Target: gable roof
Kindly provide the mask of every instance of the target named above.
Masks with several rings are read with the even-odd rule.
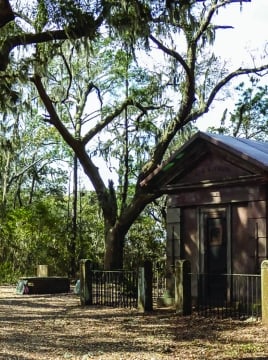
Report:
[[[195,135],[213,143],[220,147],[224,148],[228,151],[233,153],[242,158],[259,165],[259,166],[264,168],[266,170],[268,166],[268,142],[260,142],[243,138],[237,138],[229,136],[219,135],[212,134],[199,132]]]
[[[232,157],[240,164],[254,168],[260,172],[268,172],[268,142],[262,142],[241,138],[237,138],[229,136],[213,134],[204,132],[198,132],[189,140],[165,162],[164,162],[144,179],[140,184],[142,187],[147,186],[160,187],[171,181],[175,176],[177,177],[191,164],[193,166],[198,163],[209,147],[214,151],[220,151],[223,155],[226,154]]]

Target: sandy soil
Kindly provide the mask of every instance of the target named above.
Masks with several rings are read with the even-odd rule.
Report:
[[[0,359],[11,360],[43,360],[54,359],[87,360],[91,359],[106,360],[141,360],[226,359],[252,359],[261,360],[268,359],[268,328],[256,321],[240,321],[208,319],[196,316],[186,317],[179,317],[171,310],[157,310],[149,314],[138,314],[135,309],[120,309],[89,307],[82,307],[76,294],[48,295],[15,295],[15,287],[0,287]]]

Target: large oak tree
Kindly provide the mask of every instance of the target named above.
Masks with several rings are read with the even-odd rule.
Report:
[[[207,112],[218,95],[231,80],[246,74],[263,74],[268,68],[268,61],[256,66],[253,62],[252,67],[240,68],[229,71],[222,65],[214,54],[213,47],[218,31],[229,29],[229,24],[215,24],[214,19],[217,13],[224,7],[244,3],[248,0],[196,0],[160,1],[132,0],[115,2],[111,1],[40,1],[36,5],[35,10],[21,8],[13,9],[16,15],[15,22],[7,23],[0,32],[0,77],[5,88],[0,88],[1,92],[9,92],[17,72],[23,73],[23,81],[31,80],[35,86],[47,112],[46,121],[49,126],[54,126],[76,155],[85,173],[95,189],[105,222],[105,240],[106,250],[104,264],[106,268],[118,268],[122,266],[123,258],[124,239],[130,227],[147,205],[161,195],[161,191],[143,179],[155,171],[169,152],[179,132]],[[110,42],[105,45],[104,39],[116,39],[131,59],[127,64],[124,80],[114,94],[107,95],[109,89],[96,84],[92,79],[84,89],[83,96],[88,97],[93,90],[97,93],[100,105],[98,120],[87,124],[85,132],[77,132],[77,127],[70,128],[66,123],[48,87],[48,74],[46,66],[65,42],[66,46],[62,61],[69,76],[70,84],[73,80],[73,68],[68,51],[74,47],[90,51],[92,45],[102,40],[102,46],[107,46],[107,51],[111,51]],[[119,153],[117,160],[120,189],[117,192],[112,181],[106,182],[96,164],[93,152],[89,150],[94,142],[108,131],[110,138],[108,155]],[[150,73],[154,75],[150,82],[153,86],[151,94],[147,81],[145,94],[134,90],[135,76],[129,79],[128,75],[137,61],[143,70],[136,74]],[[88,57],[84,55],[85,67],[100,66],[100,60],[88,62]],[[105,161],[110,162],[101,142],[96,155],[105,154]],[[76,119],[81,119],[83,115],[77,108]],[[23,46],[28,50],[28,54],[17,50]],[[104,77],[108,72],[106,61],[103,68]],[[41,44],[51,44],[45,51]],[[115,81],[122,75],[122,71],[118,71]],[[135,149],[131,146],[133,140],[137,141]],[[119,138],[121,146],[114,148]],[[137,139],[144,139],[141,145]],[[146,62],[150,54],[152,60]]]

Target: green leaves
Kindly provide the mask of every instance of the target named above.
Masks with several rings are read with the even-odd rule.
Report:
[[[149,6],[150,5],[143,1],[131,0],[126,1],[122,1],[117,3],[112,1],[107,1],[110,10],[109,15],[107,18],[108,25],[110,26],[112,32],[114,32],[115,36],[120,36],[126,43],[133,48],[137,40],[142,39],[147,43],[150,30],[151,10]]]
[[[37,10],[37,14],[35,18],[34,25],[35,28],[37,32],[41,32],[45,27],[47,24],[49,20],[49,16],[47,7],[46,6],[47,1],[43,0],[39,0],[38,3]]]
[[[34,204],[37,196],[42,198],[46,194],[62,195],[67,182],[65,168],[61,170],[58,165],[65,161],[69,163],[74,151],[96,192],[98,200],[105,215],[105,232],[115,237],[109,242],[116,244],[116,236],[126,233],[145,206],[160,193],[158,188],[151,192],[139,186],[145,172],[151,173],[185,138],[192,128],[189,124],[207,112],[218,93],[230,80],[239,75],[255,72],[263,72],[267,66],[257,69],[244,69],[228,74],[213,53],[216,28],[212,18],[220,8],[233,1],[178,1],[174,2],[139,0],[125,0],[117,2],[110,0],[41,0],[29,4],[25,1],[16,3],[18,15],[16,25],[8,24],[0,31],[0,67],[3,75],[0,87],[0,100],[6,115],[7,124],[12,124],[11,128],[3,133],[1,163],[3,205],[9,207],[12,199],[16,206],[25,207],[26,202]],[[257,93],[243,93],[241,104],[237,104],[240,112],[234,112],[234,120],[242,112],[244,127],[248,126],[248,114],[253,115],[252,110],[245,106],[246,101],[255,107],[256,115],[266,116],[266,105],[256,105],[263,96]],[[119,188],[109,192],[110,177]],[[86,241],[96,244],[95,240],[88,235]],[[81,254],[85,254],[83,246],[88,250],[90,246],[83,243]],[[99,260],[102,249],[95,254]],[[97,166],[100,156],[103,161]],[[13,58],[7,59],[12,52]]]
[[[139,266],[143,261],[148,260],[156,263],[164,258],[165,254],[165,237],[166,239],[164,219],[162,215],[162,211],[165,207],[165,199],[163,198],[157,203],[150,204],[134,223],[129,232],[126,238],[124,259],[126,268],[134,268]]]
[[[249,138],[261,141],[267,140],[268,132],[268,123],[267,119],[268,113],[268,85],[260,85],[260,80],[255,77],[251,77],[249,83],[242,82],[235,88],[237,99],[234,109],[228,113],[226,109],[223,115],[221,127],[218,129],[211,129],[232,136]]]

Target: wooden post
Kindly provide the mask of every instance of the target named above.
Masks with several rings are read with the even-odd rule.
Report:
[[[266,325],[268,325],[268,260],[264,260],[261,265],[261,296],[262,316],[262,323]]]
[[[138,311],[141,312],[152,311],[153,309],[152,294],[152,281],[153,277],[152,270],[152,264],[149,260],[144,263],[144,266],[139,268],[138,275]]]
[[[175,264],[175,305],[176,313],[183,315],[191,315],[191,276],[190,274],[191,268],[190,262],[186,260],[177,260]]]
[[[88,305],[92,305],[92,285],[91,276],[90,271],[91,273],[92,267],[91,262],[87,259],[83,259],[81,260],[80,261],[80,302],[82,306]]]

